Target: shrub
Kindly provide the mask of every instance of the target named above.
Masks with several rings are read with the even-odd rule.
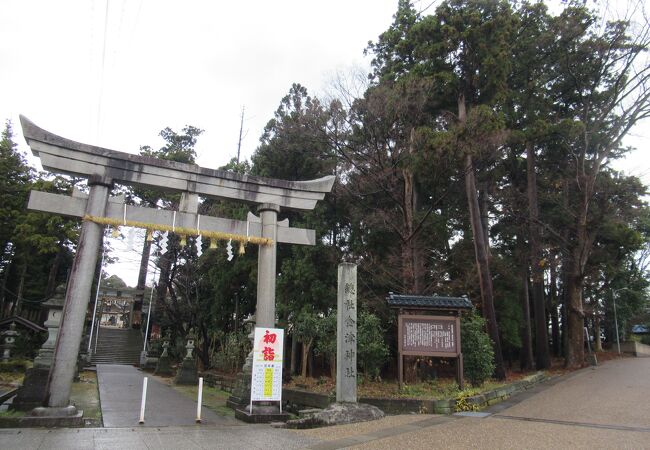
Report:
[[[47,338],[47,333],[32,333],[24,330],[16,337],[15,345],[11,352],[11,357],[13,358],[20,357],[29,359],[33,359],[38,353],[38,351]]]
[[[366,377],[377,378],[382,367],[389,357],[389,350],[384,338],[384,333],[379,317],[371,313],[364,311],[360,311],[358,318],[357,343],[357,363]]]
[[[31,361],[19,359],[11,359],[7,361],[0,361],[0,372],[24,372],[33,365],[32,364]]]
[[[491,340],[485,331],[485,320],[476,313],[476,311],[472,311],[472,313],[464,317],[461,322],[461,342],[464,361],[464,375],[470,382],[474,386],[480,386],[491,376],[495,369],[494,358],[494,352]]]
[[[337,316],[336,311],[333,311],[319,321],[318,326],[318,336],[314,350],[316,354],[324,356],[329,361],[331,378],[335,379],[336,375],[337,340]]]
[[[226,334],[223,350],[214,354],[213,360],[211,362],[211,366],[228,373],[235,373],[242,367],[247,356],[251,349],[251,343],[245,332],[231,333]]]

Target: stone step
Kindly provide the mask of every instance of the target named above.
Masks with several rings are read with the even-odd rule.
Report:
[[[91,364],[108,364],[137,365],[140,359],[140,355],[143,345],[142,335],[140,330],[124,329],[115,329],[102,327],[100,329],[95,353],[91,359]]]

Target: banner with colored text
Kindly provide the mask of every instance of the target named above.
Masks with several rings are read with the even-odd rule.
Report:
[[[284,330],[275,328],[256,327],[254,337],[253,359],[251,393],[251,401],[281,401],[282,385],[283,343],[283,336]]]

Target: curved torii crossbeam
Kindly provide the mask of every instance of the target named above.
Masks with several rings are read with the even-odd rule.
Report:
[[[315,245],[314,230],[290,228],[286,220],[278,223],[277,216],[281,208],[297,210],[311,210],[332,188],[335,178],[331,176],[309,181],[289,181],[243,175],[198,166],[131,154],[76,142],[46,131],[20,115],[23,134],[34,155],[40,158],[44,168],[52,172],[88,178],[90,190],[87,197],[58,195],[31,191],[29,208],[72,216],[114,219],[126,213],[126,207],[109,200],[109,193],[114,183],[181,192],[181,200],[178,213],[150,208],[128,207],[129,218],[148,223],[169,226],[172,213],[176,226],[196,229],[200,220],[202,230],[226,233],[242,234],[245,229],[247,236],[259,236],[272,244],[259,247],[256,319],[257,326],[275,327],[275,311],[276,243],[280,242]],[[103,233],[103,226],[89,220],[84,220],[74,261],[69,280],[59,334],[51,366],[45,404],[54,413],[75,414],[76,410],[69,405],[69,397],[82,335],[84,321]],[[259,218],[250,213],[247,222],[197,215],[199,196],[234,200],[258,205]]]
[[[204,197],[231,199],[254,204],[271,203],[284,208],[300,210],[311,210],[316,206],[316,202],[323,199],[325,194],[331,191],[335,176],[330,176],[308,181],[289,181],[239,174],[232,172],[204,168],[196,165],[131,154],[80,143],[64,138],[40,128],[21,114],[20,118],[24,136],[34,155],[39,157],[44,168],[49,171],[88,178],[93,177],[106,178],[121,184],[139,186],[164,190],[195,193]]]

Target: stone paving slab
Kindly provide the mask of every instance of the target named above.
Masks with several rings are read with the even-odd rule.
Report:
[[[467,417],[435,426],[423,428],[417,431],[372,441],[354,446],[355,449],[389,450],[400,449],[500,449],[519,449],[568,449],[572,450],[583,449],[650,449],[650,441],[648,433],[616,430],[584,428],[557,424],[508,420],[491,417],[487,418],[473,418]]]
[[[650,359],[639,360],[625,359],[608,362],[594,369],[588,368],[549,381],[487,409],[487,415],[443,416],[391,425],[392,416],[384,419],[384,428],[351,434],[352,430],[341,427],[330,427],[327,436],[320,434],[325,430],[297,430],[325,440],[310,447],[310,449],[329,450],[344,448],[391,449],[402,448],[429,448],[452,449],[459,448],[512,449],[531,448],[548,449],[643,448],[650,448],[650,377]]]
[[[143,427],[180,426],[195,425],[196,413],[196,402],[182,395],[169,386],[163,384],[151,377],[148,378],[148,385],[145,418],[145,424],[138,425],[144,373],[132,366],[116,365],[101,365],[97,366],[97,374],[104,427]],[[220,416],[204,407],[202,407],[202,425],[237,425],[242,423],[233,418]]]
[[[158,450],[169,450],[216,449],[289,450],[305,448],[318,441],[313,438],[297,435],[288,430],[275,429],[265,425],[225,426],[157,427],[139,428],[53,429],[0,429],[0,448],[5,449],[38,450],[52,449],[93,450],[98,449],[141,450],[145,449]]]
[[[399,418],[400,416],[387,417],[381,421],[386,425],[382,428],[364,433],[349,435],[337,438],[339,426],[331,427],[327,428],[330,432],[333,439],[318,443],[308,447],[311,450],[329,450],[345,448],[352,446],[375,441],[379,441],[385,438],[392,438],[404,434],[416,432],[425,429],[456,420],[455,418],[445,415],[438,415],[422,420],[420,416],[412,416],[421,419],[408,423],[396,424],[392,426],[389,425],[394,418]],[[304,434],[306,430],[297,430]],[[375,424],[380,421],[368,423]]]
[[[583,369],[573,373],[548,388],[544,389],[508,408],[499,410],[490,408],[489,411],[505,416],[565,422],[585,423],[612,426],[650,428],[650,358],[625,358],[609,361],[596,367]]]

